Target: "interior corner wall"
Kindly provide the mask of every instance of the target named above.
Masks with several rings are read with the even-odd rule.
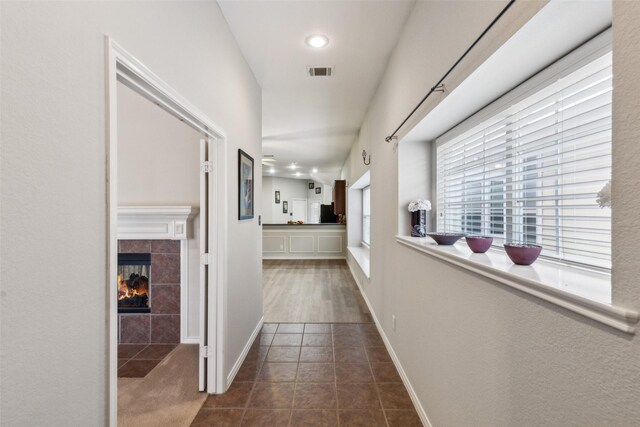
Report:
[[[435,193],[432,193],[432,169],[431,165],[432,159],[432,142],[415,141],[403,141],[399,144],[397,152],[398,162],[398,234],[403,235],[410,235],[411,223],[407,208],[410,202],[417,199],[426,199],[432,202],[432,211],[427,212],[427,217],[428,231],[435,231],[435,212],[436,204],[434,199]]]
[[[419,400],[433,426],[595,425],[635,425],[640,417],[640,347],[638,337],[624,334],[581,316],[402,246],[395,241],[400,215],[409,215],[400,209],[399,179],[400,157],[384,139],[505,5],[504,1],[459,1],[455,2],[417,2],[363,122],[361,134],[342,172],[352,174],[363,146],[371,147],[372,221],[371,282],[364,290]],[[614,302],[638,309],[640,298],[637,282],[640,266],[634,259],[640,238],[638,198],[629,197],[640,184],[640,150],[638,146],[640,104],[637,99],[640,63],[638,23],[640,7],[636,2],[613,2],[614,89],[613,146],[613,192],[616,203],[613,212],[614,265],[613,272]],[[505,42],[502,34],[492,36],[491,50]],[[516,2],[509,13],[531,6],[535,2]],[[469,74],[480,62],[471,59],[462,71]],[[391,326],[391,315],[396,315],[396,331]]]
[[[261,158],[261,90],[244,59],[216,2],[0,2],[1,78],[2,82],[0,184],[2,197],[0,257],[1,306],[0,347],[0,424],[14,426],[51,425],[104,426],[108,420],[107,311],[107,173],[105,61],[105,34],[110,36],[217,124],[227,137],[228,210],[226,351],[223,363],[228,374],[262,316],[261,276],[261,235],[256,219],[238,221],[237,180],[238,147],[257,159]],[[70,276],[80,268],[85,282],[81,291],[69,284]],[[261,166],[257,161],[255,173],[255,193],[261,194]],[[16,286],[27,275],[35,287]],[[260,212],[261,199],[256,198],[256,212]],[[73,304],[81,294],[83,304]]]

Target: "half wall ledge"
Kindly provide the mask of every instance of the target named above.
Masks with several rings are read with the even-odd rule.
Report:
[[[561,284],[558,278],[556,283],[550,283],[548,274],[544,274],[544,279],[537,275],[535,268],[512,268],[506,254],[498,250],[490,250],[490,257],[475,260],[464,243],[459,243],[453,246],[439,246],[426,238],[419,238],[397,235],[396,242],[435,258],[459,267],[564,308],[628,334],[635,334],[639,316],[638,311],[614,305],[608,302],[606,296],[582,289],[583,294],[579,295],[559,288],[561,287],[570,288],[574,284],[577,290],[582,283],[578,280],[588,274],[590,281],[603,285],[610,285],[610,275],[598,272],[592,272],[551,262],[541,260],[547,273],[557,269],[555,277],[563,279]]]

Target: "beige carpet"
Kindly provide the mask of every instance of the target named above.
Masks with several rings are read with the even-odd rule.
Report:
[[[118,378],[118,426],[123,427],[189,426],[207,397],[206,393],[198,391],[198,345],[183,345],[178,346],[157,366],[144,378]]]

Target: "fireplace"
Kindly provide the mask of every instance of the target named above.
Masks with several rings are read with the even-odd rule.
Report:
[[[150,313],[150,277],[151,253],[119,253],[118,258],[118,313]]]

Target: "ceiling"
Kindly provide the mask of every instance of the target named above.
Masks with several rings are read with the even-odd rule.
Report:
[[[275,155],[273,166],[264,166],[262,174],[293,178],[310,179],[328,181],[338,174],[358,133],[362,121],[413,5],[414,0],[358,1],[254,1],[220,0],[219,4],[238,43],[262,90],[263,124],[263,155]],[[309,77],[306,66],[334,66],[336,71],[333,77]],[[312,34],[323,34],[329,38],[329,44],[321,49],[310,48],[304,40]],[[295,161],[296,169],[290,167]]]

